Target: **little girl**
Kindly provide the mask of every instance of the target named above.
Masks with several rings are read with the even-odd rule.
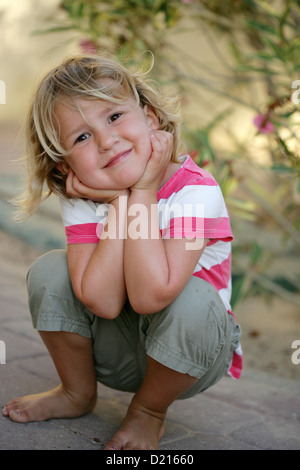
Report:
[[[45,76],[38,87],[29,112],[27,132],[28,188],[21,202],[24,211],[31,216],[43,198],[43,186],[60,197],[62,217],[66,230],[67,250],[56,250],[39,257],[28,273],[29,304],[34,326],[39,332],[53,360],[61,381],[59,386],[47,392],[14,399],[8,402],[1,413],[18,422],[39,421],[52,418],[75,417],[91,411],[95,405],[97,381],[115,389],[133,392],[134,396],[121,426],[105,449],[156,449],[164,431],[164,421],[167,410],[174,400],[194,396],[216,383],[226,372],[238,379],[242,362],[239,346],[240,329],[230,310],[231,276],[230,271],[232,234],[227,211],[219,186],[210,174],[197,166],[188,155],[179,158],[179,119],[176,101],[164,97],[140,75],[131,73],[120,64],[107,58],[85,56],[68,59]]]

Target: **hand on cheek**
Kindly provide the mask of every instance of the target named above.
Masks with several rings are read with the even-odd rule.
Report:
[[[73,198],[86,199],[91,200],[95,202],[110,203],[117,198],[122,194],[126,195],[129,194],[129,190],[104,190],[91,188],[87,186],[80,181],[75,173],[70,169],[67,176],[66,183],[66,192],[69,197]]]
[[[152,149],[152,152],[148,161],[143,175],[130,189],[140,189],[157,191],[160,183],[171,160],[173,145],[173,136],[171,133],[164,131],[152,131],[150,136]]]

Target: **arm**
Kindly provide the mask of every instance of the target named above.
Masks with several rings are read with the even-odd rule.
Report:
[[[111,319],[118,316],[125,302],[127,296],[125,287],[123,263],[124,251],[124,238],[117,235],[124,233],[125,225],[124,200],[127,201],[129,191],[125,190],[119,193],[109,193],[104,195],[103,192],[91,190],[80,183],[76,178],[74,174],[71,174],[68,181],[68,193],[74,197],[87,197],[94,200],[112,199],[107,220],[106,227],[113,227],[117,236],[115,237],[107,237],[103,231],[98,244],[69,244],[67,252],[69,272],[72,284],[75,294],[82,303],[97,316]],[[120,204],[120,196],[123,196],[122,204]]]
[[[151,206],[157,205],[157,192],[162,176],[170,159],[170,142],[166,141],[165,136],[158,132],[152,140],[153,151],[145,172],[140,181],[132,187],[128,203],[128,236],[125,242],[124,268],[127,292],[131,304],[138,313],[145,314],[153,313],[160,310],[172,302],[182,290],[190,278],[198,260],[205,247],[207,240],[199,243],[197,249],[187,249],[186,239],[174,239],[162,240],[160,235],[158,211],[151,211]],[[130,234],[130,226],[134,217],[129,215],[137,203],[143,205],[144,220],[142,221],[148,229],[148,237],[134,239]]]

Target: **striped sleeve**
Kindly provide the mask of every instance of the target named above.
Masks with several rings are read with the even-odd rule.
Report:
[[[60,199],[61,213],[66,235],[67,244],[86,243],[98,243],[107,217],[109,205],[107,204],[94,203],[93,201],[80,199],[72,199],[68,200]]]
[[[195,163],[188,159],[176,174],[169,181],[158,194],[158,202],[160,217],[160,226],[163,238],[209,238],[213,244],[213,240],[222,240],[231,241],[233,237],[232,234],[229,217],[221,190],[219,186],[212,176],[207,172],[199,168]]]

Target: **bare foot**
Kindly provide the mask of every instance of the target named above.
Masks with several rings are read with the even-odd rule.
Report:
[[[2,412],[3,416],[9,417],[11,420],[22,423],[33,421],[42,421],[53,418],[70,418],[79,416],[92,411],[95,403],[95,397],[89,401],[76,399],[66,392],[60,384],[59,386],[49,391],[37,394],[16,398],[7,403]]]
[[[165,413],[154,412],[146,408],[139,404],[133,400],[129,407],[125,418],[120,429],[113,437],[106,446],[105,450],[154,450],[158,448],[159,441],[162,437],[164,432],[164,423]]]

